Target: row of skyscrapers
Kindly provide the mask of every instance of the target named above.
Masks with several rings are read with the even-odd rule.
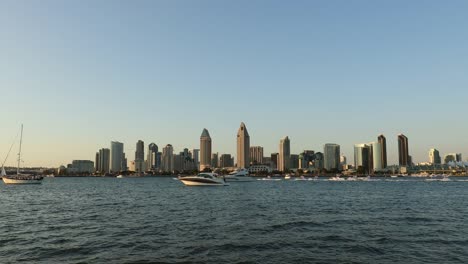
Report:
[[[291,153],[289,136],[281,139],[279,145],[279,152],[273,153],[265,158],[262,146],[250,146],[250,137],[245,124],[241,123],[237,135],[237,156],[236,163],[230,154],[220,154],[212,152],[212,140],[207,129],[203,129],[200,139],[200,149],[186,149],[176,154],[171,144],[166,145],[160,153],[158,147],[154,142],[148,145],[146,157],[144,143],[140,139],[136,144],[135,159],[129,163],[124,152],[124,145],[120,142],[112,141],[109,149],[105,148],[101,149],[96,153],[95,162],[95,171],[103,173],[115,173],[127,170],[138,172],[151,171],[163,171],[163,172],[204,170],[218,168],[250,168],[252,172],[277,170],[284,172],[292,169],[315,170],[324,169],[329,172],[345,170],[351,168],[367,173],[383,170],[387,167],[387,147],[385,135],[378,136],[377,141],[354,145],[354,166],[349,166],[345,156],[340,155],[340,145],[332,143],[325,144],[322,152],[316,152],[312,150],[305,150],[297,155]],[[412,159],[409,153],[408,138],[401,133],[398,137],[398,154],[400,168],[412,165]],[[431,149],[429,156],[435,164],[440,163],[440,157],[437,149]],[[453,157],[454,161],[461,160],[461,153]]]

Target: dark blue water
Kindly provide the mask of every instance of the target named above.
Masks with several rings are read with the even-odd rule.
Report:
[[[186,187],[171,178],[147,178],[125,179],[99,178],[49,178],[40,186],[0,186],[0,263],[22,262],[30,263],[297,263],[468,263],[468,181],[439,182],[382,180],[366,182],[293,181],[234,183],[226,187]]]

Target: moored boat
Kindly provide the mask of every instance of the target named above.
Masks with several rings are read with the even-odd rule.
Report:
[[[227,182],[250,182],[254,181],[254,178],[249,175],[249,171],[247,169],[243,168],[234,171],[224,177],[224,178],[226,181]]]
[[[193,176],[179,177],[179,179],[184,185],[189,186],[225,186],[229,185],[226,182],[223,178],[219,178],[217,174],[213,173],[200,173],[200,174]]]
[[[2,168],[2,175],[3,173],[2,179],[5,184],[41,184],[43,179],[43,177],[39,175],[22,174],[20,173],[21,153],[22,144],[23,130],[23,125],[21,125],[21,134],[19,147],[18,158],[17,172],[16,175],[6,175],[6,174]]]

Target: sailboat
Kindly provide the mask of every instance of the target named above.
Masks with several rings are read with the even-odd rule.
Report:
[[[4,170],[2,166],[2,179],[5,184],[41,184],[43,177],[41,176],[32,175],[28,174],[22,174],[20,173],[21,153],[22,143],[23,129],[23,125],[21,125],[21,135],[19,149],[18,158],[18,162],[17,171],[16,175],[4,175]]]

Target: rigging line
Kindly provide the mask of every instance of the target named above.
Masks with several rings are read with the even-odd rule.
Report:
[[[18,130],[18,132],[12,144],[13,145],[11,145],[6,157],[3,162],[1,167],[4,167],[4,165],[6,162],[8,158],[15,143],[17,139],[20,132]]]

